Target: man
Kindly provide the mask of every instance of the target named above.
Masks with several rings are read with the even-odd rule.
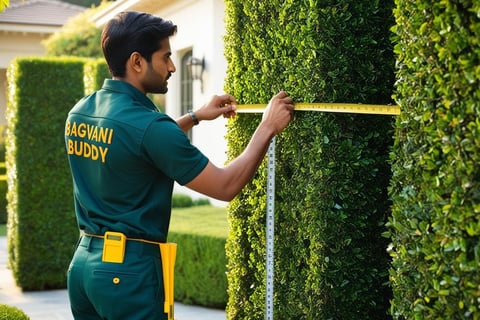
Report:
[[[82,236],[68,271],[68,290],[74,319],[167,319],[164,310],[164,290],[161,260],[158,243],[166,243],[171,211],[171,200],[174,181],[206,195],[224,201],[230,201],[251,179],[266,153],[270,140],[287,126],[293,116],[293,100],[283,91],[272,98],[264,113],[262,120],[243,153],[223,168],[217,167],[204,155],[190,143],[185,133],[201,121],[214,119],[221,115],[231,117],[235,115],[235,99],[227,94],[215,96],[201,108],[175,120],[157,110],[146,93],[167,93],[168,79],[176,71],[172,61],[169,38],[176,33],[176,26],[169,21],[145,13],[125,12],[118,15],[107,23],[102,33],[101,45],[113,79],[105,79],[102,89],[80,100],[69,113],[65,129],[66,146],[73,179],[75,209]],[[112,238],[106,236],[105,232],[115,232]]]

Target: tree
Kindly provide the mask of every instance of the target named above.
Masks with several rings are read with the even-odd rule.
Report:
[[[102,2],[99,6],[88,9],[74,17],[68,20],[61,30],[60,32],[55,33],[43,42],[46,49],[46,56],[67,56],[90,57],[96,58],[103,57],[100,44],[101,28],[97,27],[91,19],[92,16],[110,4],[110,2]]]

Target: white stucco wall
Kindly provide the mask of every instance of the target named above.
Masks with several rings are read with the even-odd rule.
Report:
[[[169,81],[169,90],[166,96],[166,112],[173,117],[180,116],[180,78],[179,73],[180,59],[183,53],[191,49],[194,57],[205,59],[205,70],[203,74],[203,93],[197,80],[194,84],[193,104],[196,108],[200,107],[215,94],[224,94],[223,90],[227,64],[224,55],[223,37],[225,32],[224,19],[225,6],[222,0],[181,0],[167,8],[155,13],[163,18],[168,19],[178,26],[178,33],[171,39],[172,57],[177,68],[177,72]],[[227,145],[225,140],[227,119],[221,117],[213,121],[204,122],[193,128],[193,136],[192,143],[198,147],[216,166],[223,166],[227,160],[226,155]],[[190,190],[176,186],[176,191],[186,193],[195,197],[205,197]],[[210,199],[213,204],[223,206],[227,203]]]
[[[19,56],[43,56],[46,50],[40,42],[48,37],[48,34],[31,33],[13,32],[0,31],[0,68],[4,69],[8,66],[12,59]]]

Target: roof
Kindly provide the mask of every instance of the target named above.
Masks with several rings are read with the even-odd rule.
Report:
[[[10,0],[10,5],[2,12],[0,12],[0,24],[7,24],[38,25],[45,26],[63,26],[68,19],[86,10],[86,8],[78,5],[71,4],[56,0]]]
[[[107,21],[111,19],[118,13],[124,11],[139,11],[148,13],[153,14],[163,8],[165,8],[179,3],[179,1],[177,0],[115,0],[107,7],[93,16],[93,20],[96,24],[98,26],[104,25]],[[195,0],[190,0],[191,3]]]

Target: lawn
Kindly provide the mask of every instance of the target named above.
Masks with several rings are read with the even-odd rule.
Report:
[[[216,236],[227,237],[228,233],[228,226],[226,208],[210,206],[196,206],[194,207],[173,209],[170,228],[171,231],[192,233],[199,234],[206,234]],[[0,236],[6,236],[6,224],[0,224]]]
[[[195,206],[188,208],[181,208],[173,209],[170,226],[170,231],[182,233],[201,234],[222,237],[228,237],[228,226],[226,208],[210,206]]]

